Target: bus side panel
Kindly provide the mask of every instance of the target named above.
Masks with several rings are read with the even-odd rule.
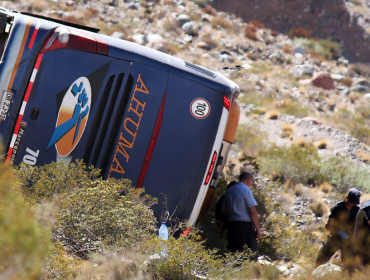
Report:
[[[115,141],[104,149],[110,150],[111,154],[108,162],[103,164],[107,167],[104,173],[104,178],[129,178],[135,187],[144,161],[145,156],[162,101],[162,99],[166,91],[168,78],[168,72],[164,71],[137,63],[133,63],[130,73],[133,84],[124,114],[118,128],[119,132]]]
[[[208,168],[208,164],[212,151],[223,107],[223,98],[221,93],[217,92],[210,88],[182,77],[172,74],[170,74],[167,94],[162,125],[159,135],[143,185],[145,188],[146,192],[159,199],[159,203],[155,207],[155,211],[158,215],[163,209],[163,196],[167,196],[167,203],[168,209],[171,213],[176,210],[175,214],[177,218],[185,219],[189,218],[201,186],[204,184],[203,180]],[[201,118],[196,118],[192,113],[191,105],[193,101],[198,99],[206,100],[210,106],[210,111],[207,117]]]
[[[24,161],[32,165],[40,165],[47,164],[53,161],[80,159],[85,151],[87,141],[97,135],[89,135],[95,113],[99,106],[104,90],[104,86],[109,76],[124,72],[127,76],[131,63],[105,56],[77,51],[69,50],[59,50],[43,54],[39,68],[24,113],[19,135],[15,145],[15,165]],[[76,91],[76,96],[72,100],[66,98],[73,86],[81,87]],[[64,134],[57,134],[62,126],[71,124]],[[67,134],[72,134],[69,138]]]

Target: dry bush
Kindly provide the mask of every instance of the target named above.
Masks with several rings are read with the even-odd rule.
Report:
[[[212,16],[216,16],[217,15],[217,11],[211,6],[208,6],[202,9],[202,11],[203,13],[208,14]]]
[[[171,18],[173,17],[167,16],[166,17],[163,22],[163,28],[164,26],[165,30],[169,31],[173,30],[172,31],[176,30],[176,24],[175,19]]]
[[[261,29],[261,28],[265,28],[264,24],[261,23],[256,20],[252,19],[253,20],[249,21],[249,24],[253,25],[258,28]]]
[[[214,17],[211,23],[211,25],[213,28],[217,28],[219,26],[225,29],[229,29],[232,28],[233,25],[231,21],[228,19],[221,16],[218,16]]]
[[[317,201],[317,202],[312,203],[308,205],[308,207],[313,213],[316,217],[322,217],[328,212],[328,208],[326,204],[325,203],[321,201]]]
[[[303,184],[299,183],[299,184],[294,185],[293,190],[294,195],[297,196],[301,197],[305,195],[306,191],[306,189]]]
[[[291,46],[287,46],[287,45],[283,47],[282,51],[287,54],[293,54],[293,50]]]
[[[246,38],[253,40],[257,40],[258,39],[255,31],[252,30],[250,26],[246,26],[244,30],[244,34]]]
[[[318,186],[321,191],[325,193],[329,193],[333,188],[332,184],[327,182],[324,182]]]
[[[249,111],[251,112],[246,112],[246,115],[250,113],[253,114],[261,115],[265,114],[267,110],[266,107],[258,107],[256,108]]]
[[[275,31],[276,30],[271,30],[271,35],[275,37],[279,35],[279,32]]]
[[[357,98],[356,93],[355,95],[352,91],[348,97],[349,101],[354,104],[356,102]]]
[[[358,150],[357,157],[359,158],[364,162],[369,162],[370,160],[370,155],[367,153],[361,150],[359,152]]]
[[[267,136],[266,132],[260,130],[258,124],[258,120],[251,122],[247,124],[240,124],[237,129],[235,137],[235,144],[243,150],[247,155],[256,156],[259,152],[261,150],[265,148],[267,144],[266,142]]]
[[[98,10],[92,7],[90,7],[85,11],[84,11],[81,13],[82,17],[84,20],[88,20],[94,17],[98,16],[99,12]]]
[[[254,119],[258,119],[259,117],[259,115],[257,114],[252,114],[252,118]]]
[[[281,206],[283,209],[284,213],[288,214],[286,215],[290,215],[293,213],[292,204],[294,200],[294,199],[291,195],[287,193],[283,193],[277,197],[276,201],[281,204]]]
[[[169,54],[175,54],[179,52],[182,52],[183,50],[178,44],[171,42],[170,42],[166,45],[167,51],[168,49]]]
[[[249,24],[245,27],[247,28],[253,32],[256,32],[258,28],[256,26]]]
[[[278,119],[280,115],[278,111],[272,110],[267,112],[266,111],[265,118],[267,120],[274,120]]]
[[[307,146],[306,140],[305,137],[301,136],[302,137],[297,138],[294,142],[295,145],[299,147],[303,147]]]
[[[352,79],[348,77],[345,77],[338,82],[342,84],[343,84],[348,87],[351,87],[352,85]]]
[[[301,94],[305,94],[306,93],[306,89],[305,88],[301,86],[301,87],[298,88],[299,93]]]
[[[283,124],[282,128],[282,132],[280,136],[282,138],[288,138],[293,139],[293,136],[294,126],[290,124]]]
[[[63,21],[65,21],[71,23],[77,24],[84,25],[85,21],[83,18],[77,18],[73,16],[65,16],[67,17],[63,17]]]
[[[211,33],[207,33],[205,34],[200,37],[200,41],[202,41],[208,44],[212,49],[217,48],[219,44],[219,40],[215,39],[212,35]]]
[[[328,147],[329,143],[330,142],[326,139],[322,139],[322,140],[315,142],[314,145],[317,149],[326,149]]]
[[[366,77],[370,77],[370,64],[366,63],[355,63],[350,65],[349,64],[348,71],[349,75],[354,76],[357,74],[358,75]]]
[[[296,28],[294,27],[289,31],[288,36],[291,39],[296,37],[300,38],[304,37],[305,38],[311,38],[312,36],[312,30],[308,30],[301,28]]]

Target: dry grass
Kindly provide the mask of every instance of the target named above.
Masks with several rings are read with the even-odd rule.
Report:
[[[362,161],[366,163],[370,162],[370,156],[369,154],[364,152],[365,151],[360,151],[357,153],[357,157],[361,159]]]
[[[256,27],[262,29],[260,28],[265,28],[264,24],[261,23],[256,20],[252,19],[249,23],[250,25],[254,25]]]
[[[167,31],[176,30],[176,24],[175,19],[171,18],[173,17],[167,16],[166,17],[163,22],[163,26]]]
[[[284,213],[288,214],[286,215],[290,215],[293,213],[292,204],[294,201],[294,197],[288,193],[283,193],[277,197],[277,202],[280,203],[283,209]]]
[[[294,129],[294,126],[290,124],[283,124],[282,128],[282,132],[280,136],[282,138],[288,138],[292,140],[294,135],[293,133]]]
[[[224,29],[231,29],[233,26],[232,22],[228,19],[221,16],[218,16],[214,17],[211,23],[211,25],[213,28],[217,28],[219,26],[223,28]]]
[[[301,28],[296,28],[294,27],[289,31],[288,36],[290,38],[296,38],[294,37],[300,38],[304,37],[305,38],[311,38],[312,36],[312,30],[308,30]]]
[[[351,87],[352,85],[352,79],[348,77],[346,77],[344,78],[338,82],[345,85],[348,87]]]
[[[308,205],[308,207],[313,213],[316,217],[322,217],[328,212],[328,208],[326,204],[325,203],[321,201],[317,201],[317,202],[312,203]]]
[[[244,30],[244,34],[246,38],[253,40],[257,40],[258,39],[256,33],[253,29],[256,29],[254,28],[256,27],[252,26],[247,25]]]
[[[325,182],[323,183],[318,186],[321,191],[325,193],[329,193],[333,188],[332,184],[327,182]]]
[[[208,44],[212,49],[217,48],[219,44],[219,40],[217,40],[217,39],[213,37],[211,33],[206,33],[208,34],[203,35],[200,37],[200,41],[202,41]]]
[[[203,7],[202,12],[208,14],[212,16],[216,16],[217,15],[217,11],[213,8],[210,6],[208,6],[204,8]]]
[[[293,191],[294,195],[299,196],[304,196],[306,193],[306,189],[303,184],[296,184],[295,186],[294,184]]]
[[[315,142],[314,145],[317,149],[327,149],[328,145],[329,145],[329,141],[326,139],[322,139],[322,140]]]
[[[267,120],[275,120],[279,118],[280,114],[278,111],[272,110],[267,112],[266,111],[265,118]]]
[[[306,138],[302,136],[298,138],[294,141],[294,144],[299,147],[303,147],[307,146]]]
[[[256,108],[252,110],[251,109],[251,113],[260,115],[264,115],[265,114],[267,110],[266,107],[258,107]]]

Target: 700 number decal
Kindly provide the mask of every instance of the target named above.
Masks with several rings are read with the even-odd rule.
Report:
[[[192,115],[196,118],[201,119],[206,118],[209,114],[211,110],[211,107],[209,103],[206,99],[201,98],[197,98],[193,100],[190,106],[190,110]]]

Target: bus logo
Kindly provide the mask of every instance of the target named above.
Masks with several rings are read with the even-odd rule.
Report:
[[[210,105],[208,101],[202,98],[197,98],[193,100],[190,106],[190,110],[192,115],[196,118],[201,119],[206,118],[209,114],[211,110],[211,109]]]
[[[63,157],[67,156],[74,150],[81,138],[85,129],[88,119],[91,106],[91,87],[89,81],[86,77],[80,77],[71,85],[64,96],[62,103],[59,109],[56,126],[49,142],[47,149],[49,149],[54,144],[59,155]]]

